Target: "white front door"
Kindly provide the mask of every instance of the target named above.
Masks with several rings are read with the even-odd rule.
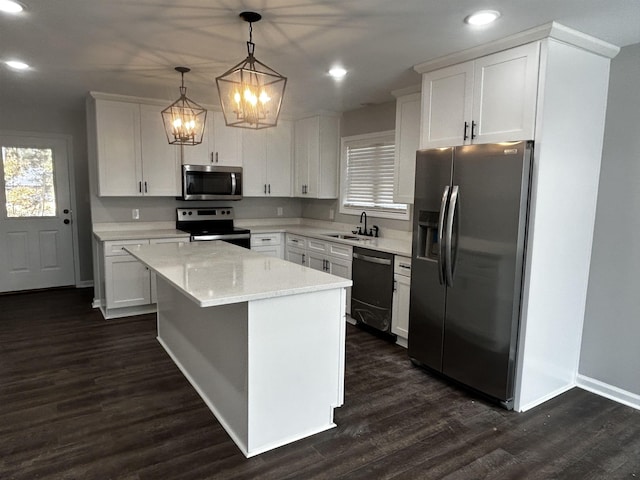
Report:
[[[4,292],[71,285],[75,284],[73,234],[71,223],[70,186],[67,139],[62,137],[40,137],[36,135],[20,134],[0,135],[0,292]]]

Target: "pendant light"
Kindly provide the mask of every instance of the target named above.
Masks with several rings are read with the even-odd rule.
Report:
[[[184,85],[184,74],[191,70],[186,67],[174,67],[181,75],[180,98],[175,102],[161,112],[165,130],[169,144],[182,145],[197,145],[202,143],[203,134],[206,120],[206,110],[186,96],[186,88]]]
[[[245,21],[249,23],[249,40],[247,44],[248,57],[217,78],[216,82],[226,125],[234,127],[257,129],[272,127],[277,125],[287,79],[274,70],[257,60],[254,56],[255,45],[252,41],[252,24],[258,21],[262,18],[260,14],[253,12],[242,12],[239,16]]]

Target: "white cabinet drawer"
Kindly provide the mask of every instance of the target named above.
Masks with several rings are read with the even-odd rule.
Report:
[[[264,233],[262,234],[251,234],[251,247],[260,247],[264,246],[266,247],[271,246],[280,245],[282,241],[282,233]]]
[[[104,257],[112,256],[125,255],[130,255],[124,249],[124,247],[128,246],[149,245],[149,239],[141,239],[137,240],[127,240],[109,241],[105,242],[104,251]]]
[[[324,241],[312,238],[307,238],[307,250],[320,253],[327,253],[328,249],[328,244]]]
[[[410,277],[411,273],[411,258],[403,256],[395,255],[394,258],[394,274],[401,275]]]
[[[307,244],[306,237],[304,237],[297,235],[291,234],[287,234],[286,237],[286,243],[287,247],[292,247],[297,248],[306,249]]]
[[[343,244],[328,243],[327,254],[334,257],[342,258],[347,259],[351,261],[352,259],[352,253],[353,251],[352,246]]]

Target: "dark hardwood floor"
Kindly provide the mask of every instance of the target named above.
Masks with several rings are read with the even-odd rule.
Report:
[[[348,325],[345,405],[335,411],[336,428],[250,459],[243,456],[156,340],[154,315],[107,321],[90,308],[92,289],[66,289],[0,296],[0,479],[386,479],[591,479],[640,478],[640,412],[584,391],[575,389],[525,414],[503,411],[410,365],[405,350]]]

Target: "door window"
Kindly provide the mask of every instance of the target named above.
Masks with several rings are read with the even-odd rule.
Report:
[[[57,213],[56,208],[56,194],[55,189],[53,152],[52,148],[40,148],[6,147],[2,146],[2,158],[4,174],[5,200],[5,210],[8,218],[40,217],[55,217]]]

